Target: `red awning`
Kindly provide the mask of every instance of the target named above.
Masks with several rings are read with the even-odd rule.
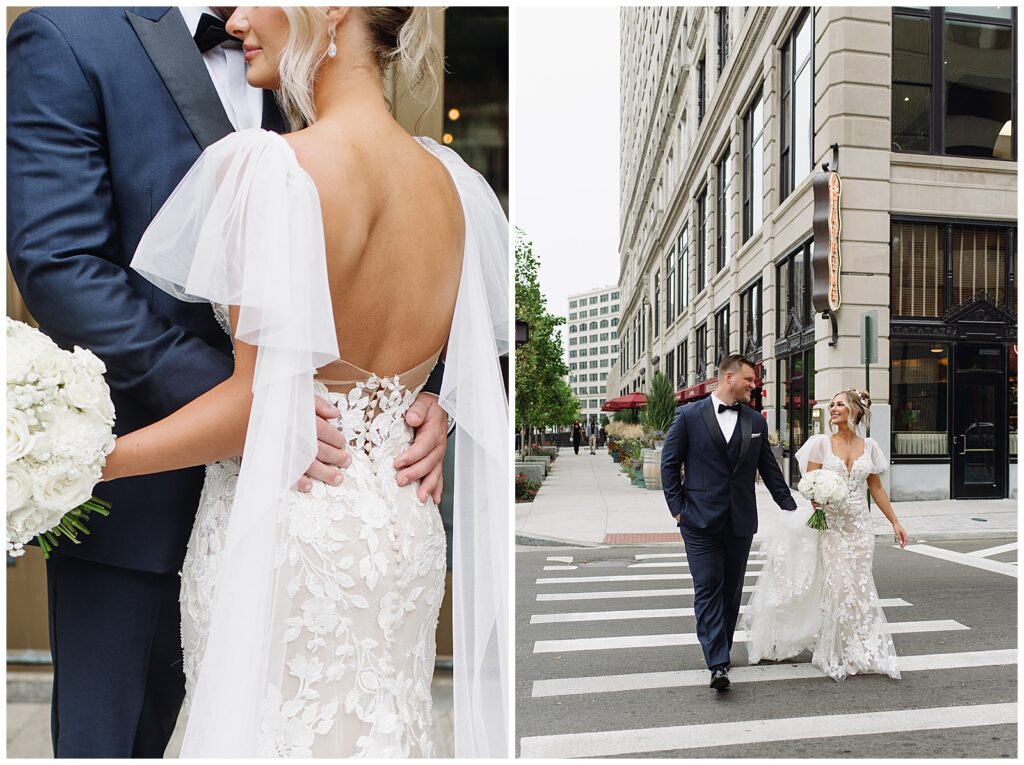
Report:
[[[646,394],[637,392],[606,401],[601,411],[617,411],[635,409],[645,407],[647,402]]]

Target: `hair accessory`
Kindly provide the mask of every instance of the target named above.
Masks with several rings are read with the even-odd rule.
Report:
[[[335,58],[337,54],[337,48],[335,40],[336,31],[333,29],[329,30],[330,42],[327,51],[327,56],[331,58]]]

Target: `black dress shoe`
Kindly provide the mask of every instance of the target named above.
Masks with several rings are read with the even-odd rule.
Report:
[[[730,680],[728,676],[728,667],[719,667],[712,670],[712,674],[710,683],[710,687],[718,691],[722,691],[728,689],[730,685]]]

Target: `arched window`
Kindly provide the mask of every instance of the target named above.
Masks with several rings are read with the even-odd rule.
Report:
[[[606,328],[610,325],[607,319],[603,319],[605,320],[601,320],[600,325],[601,328]]]
[[[590,324],[589,329],[594,330],[598,329],[598,322],[593,320]]]

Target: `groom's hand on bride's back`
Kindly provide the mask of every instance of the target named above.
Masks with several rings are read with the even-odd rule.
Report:
[[[436,504],[440,504],[443,486],[442,465],[447,445],[448,415],[438,402],[438,397],[433,393],[421,391],[406,413],[406,423],[415,429],[414,442],[394,460],[394,467],[399,471],[396,478],[399,485],[404,486],[416,480],[420,480],[416,495],[423,503],[431,496]]]
[[[318,448],[317,457],[304,475],[297,481],[296,488],[304,493],[311,490],[314,479],[333,485],[340,485],[343,480],[342,470],[351,464],[351,456],[347,451],[347,443],[343,434],[330,420],[340,416],[340,411],[321,397],[315,396],[315,405]]]

